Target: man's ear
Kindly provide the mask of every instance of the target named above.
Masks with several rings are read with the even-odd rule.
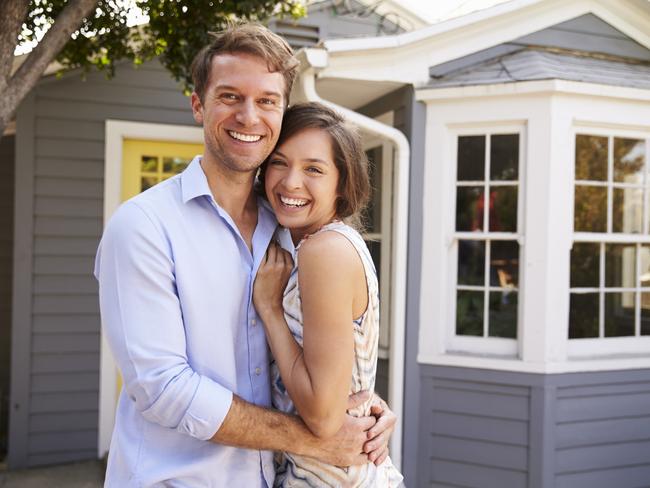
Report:
[[[201,101],[199,96],[196,92],[192,92],[191,99],[191,104],[193,115],[194,120],[199,124],[203,124],[203,109]]]

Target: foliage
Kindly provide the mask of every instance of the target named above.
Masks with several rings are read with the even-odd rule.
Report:
[[[113,75],[118,62],[125,60],[140,64],[157,56],[175,79],[181,82],[187,90],[191,90],[190,64],[196,53],[210,41],[209,32],[218,31],[235,19],[244,19],[265,22],[272,16],[299,18],[305,14],[305,6],[298,0],[134,0],[99,0],[93,15],[83,19],[81,25],[57,56],[57,60],[66,68],[81,68],[85,73],[94,67],[106,72],[109,77]],[[57,16],[65,6],[68,0],[31,0],[29,12],[19,36],[19,42],[34,41],[38,32],[47,25],[55,22]],[[130,27],[129,22],[138,7],[149,18],[148,22],[136,27]]]

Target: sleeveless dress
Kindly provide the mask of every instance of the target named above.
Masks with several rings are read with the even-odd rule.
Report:
[[[388,458],[378,467],[371,463],[343,468],[324,463],[314,459],[283,452],[278,452],[275,457],[276,477],[274,487],[382,487],[390,488],[399,486],[403,478]],[[349,392],[354,393],[363,390],[374,391],[376,374],[379,327],[379,310],[378,281],[373,261],[366,245],[359,233],[351,227],[338,220],[324,226],[316,234],[328,231],[335,231],[345,236],[354,247],[362,260],[369,294],[367,309],[359,319],[352,321],[351,326],[354,330],[354,343],[355,355]],[[298,263],[299,249],[303,239],[296,249],[294,267],[284,292],[283,305],[285,318],[291,332],[302,348],[303,342],[303,321],[300,292],[298,280]],[[276,362],[271,362],[273,407],[288,413],[297,413],[283,383]],[[372,399],[348,413],[354,416],[369,416],[372,403]]]

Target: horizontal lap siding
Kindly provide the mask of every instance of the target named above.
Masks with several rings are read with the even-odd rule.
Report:
[[[419,461],[420,480],[433,486],[494,487],[505,487],[514,488],[527,486],[530,397],[529,388],[493,382],[479,382],[445,377],[439,369],[433,376],[423,378],[423,385],[421,413],[421,434],[425,440],[420,442]]]
[[[585,487],[593,488],[650,486],[650,372],[645,371],[633,378],[626,378],[623,372],[616,377],[606,377],[602,382],[586,385],[579,383],[558,387],[557,393],[555,437],[556,441],[556,487],[576,488]]]
[[[49,464],[91,458],[97,456],[97,428],[98,424],[100,325],[96,282],[92,274],[95,254],[103,227],[104,155],[105,119],[193,125],[189,101],[162,68],[152,63],[138,70],[126,65],[119,67],[115,78],[108,82],[103,74],[91,73],[85,82],[75,75],[59,80],[47,79],[37,88],[35,102],[33,275],[30,402],[27,452],[29,465]]]

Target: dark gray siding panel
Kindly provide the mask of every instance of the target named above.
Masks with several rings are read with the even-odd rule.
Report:
[[[650,60],[650,51],[593,14],[587,14],[517,39],[513,43],[551,46],[584,51],[601,53],[646,60]]]
[[[91,73],[84,82],[74,73],[59,79],[44,79],[33,93],[33,110],[24,122],[19,121],[17,130],[34,151],[31,157],[33,172],[26,186],[32,206],[28,247],[32,255],[28,287],[24,291],[29,297],[29,320],[23,326],[28,332],[26,397],[28,401],[25,419],[19,430],[24,445],[12,460],[12,467],[54,463],[95,457],[97,442],[100,328],[96,282],[92,276],[94,257],[103,226],[104,154],[105,120],[110,119],[190,125],[194,125],[188,99],[158,64],[152,62],[139,70],[127,65],[119,65],[115,79],[107,81],[103,74]],[[33,127],[31,134],[25,129],[26,123]]]
[[[465,368],[422,366],[420,419],[417,486],[458,486],[469,487],[506,486],[587,488],[600,487],[650,487],[650,370],[544,375],[500,372]]]
[[[13,264],[13,258],[14,186],[15,150],[15,138],[13,135],[0,138],[0,460],[6,452],[8,435],[8,411],[9,405],[10,369],[11,319],[11,312]]]

